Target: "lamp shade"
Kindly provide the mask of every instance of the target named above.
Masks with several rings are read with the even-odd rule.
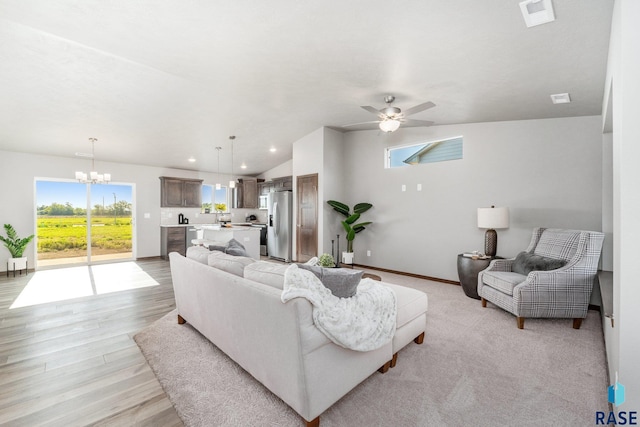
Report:
[[[493,207],[489,208],[477,208],[477,224],[478,228],[494,229],[507,228],[509,227],[509,209],[505,207]]]
[[[392,132],[398,129],[400,125],[400,121],[393,119],[385,119],[379,123],[379,127],[382,131],[387,132]]]

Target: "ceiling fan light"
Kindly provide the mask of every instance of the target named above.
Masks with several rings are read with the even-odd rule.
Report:
[[[379,128],[383,131],[389,133],[389,132],[393,132],[398,129],[400,125],[400,121],[393,119],[385,119],[379,123]]]

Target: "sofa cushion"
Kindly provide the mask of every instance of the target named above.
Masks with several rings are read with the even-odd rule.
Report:
[[[362,271],[342,268],[326,268],[318,266],[305,264],[299,264],[298,267],[311,272],[321,281],[324,286],[330,290],[334,296],[341,298],[349,298],[355,295],[357,291],[357,287],[360,282],[363,273]]]
[[[208,261],[208,265],[243,278],[243,276],[245,267],[250,264],[254,263],[256,261],[248,257],[230,255],[217,251],[213,251],[209,253]]]
[[[191,246],[187,248],[186,257],[194,260],[203,264],[207,264],[210,253],[209,249],[202,246]]]
[[[403,286],[388,283],[384,282],[383,284],[393,290],[396,295],[397,312],[396,325],[396,329],[400,328],[414,319],[426,312],[428,307],[428,301],[427,294],[421,291]]]
[[[562,267],[566,264],[566,260],[550,258],[525,252],[521,252],[516,257],[512,266],[512,271],[520,274],[527,275],[532,271],[543,271],[554,270]]]
[[[483,283],[488,286],[508,295],[513,295],[513,288],[527,279],[525,275],[513,272],[487,271],[483,273]]]
[[[286,269],[290,266],[287,264],[280,264],[272,262],[262,261],[257,261],[246,266],[244,270],[244,278],[274,287],[282,290],[284,285],[284,276]]]

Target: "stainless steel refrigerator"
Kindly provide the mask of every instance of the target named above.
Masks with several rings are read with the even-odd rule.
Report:
[[[292,192],[287,191],[269,193],[267,206],[268,210],[267,250],[269,258],[274,258],[290,262],[292,257]]]

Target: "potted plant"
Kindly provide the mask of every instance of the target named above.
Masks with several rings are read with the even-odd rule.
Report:
[[[342,262],[346,264],[353,264],[353,240],[355,239],[355,235],[365,229],[366,226],[372,223],[370,222],[364,222],[356,223],[362,214],[371,208],[373,204],[367,203],[358,203],[354,206],[352,214],[349,206],[343,203],[333,200],[326,201],[335,210],[347,218],[341,222],[347,234],[346,236],[347,242],[347,250],[342,253]]]
[[[16,231],[10,224],[4,224],[4,227],[7,237],[0,236],[0,241],[2,241],[11,254],[11,258],[8,259],[8,269],[19,270],[27,269],[27,257],[23,257],[24,250],[28,244],[34,237],[34,234],[25,238],[19,238]]]
[[[323,267],[332,268],[336,266],[333,256],[327,253],[323,253],[318,259],[317,265]]]

